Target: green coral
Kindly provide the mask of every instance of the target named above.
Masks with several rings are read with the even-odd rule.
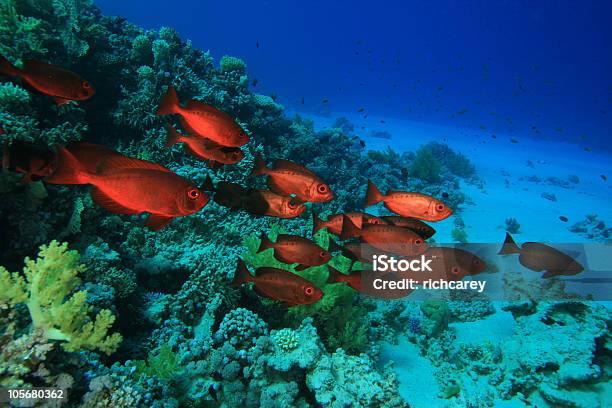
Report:
[[[220,68],[221,72],[237,72],[243,75],[246,71],[246,65],[243,60],[236,57],[226,55],[221,58],[220,63]]]
[[[163,380],[168,380],[176,376],[179,365],[179,359],[177,354],[173,352],[171,347],[165,343],[159,349],[157,353],[153,354],[149,354],[146,361],[142,360],[136,360],[134,363],[136,370],[138,376],[146,375],[151,376],[155,376]]]
[[[84,270],[78,263],[79,257],[77,251],[67,251],[67,243],[60,244],[53,240],[48,246],[42,245],[37,260],[25,258],[24,277],[17,273],[10,273],[4,267],[0,267],[0,302],[13,306],[24,302],[31,316],[33,329],[41,331],[44,339],[61,341],[64,349],[68,351],[77,351],[85,349],[102,351],[109,355],[115,351],[122,339],[120,334],[107,335],[108,330],[115,320],[115,316],[105,308],[92,321],[88,316],[92,308],[86,303],[87,291],[82,290],[72,293],[81,283],[77,275]]]
[[[414,159],[410,168],[410,174],[428,182],[438,182],[442,179],[440,175],[441,169],[441,164],[434,156],[430,148],[426,146],[421,146],[415,153]]]
[[[436,336],[448,327],[448,325],[450,318],[450,310],[447,303],[444,300],[428,299],[421,304],[420,308],[424,315],[428,318],[430,325],[429,332],[432,336]]]

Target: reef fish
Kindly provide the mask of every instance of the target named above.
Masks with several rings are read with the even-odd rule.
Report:
[[[498,255],[519,254],[519,262],[528,269],[538,272],[545,271],[542,277],[547,278],[562,275],[575,275],[583,271],[584,267],[572,257],[554,248],[544,244],[535,242],[525,242],[520,248],[516,243],[510,234],[506,232],[506,237],[503,245]]]
[[[247,189],[237,184],[224,181],[220,182],[214,187],[209,177],[206,182],[206,188],[211,191],[214,191],[214,201],[218,204],[234,210],[241,209],[253,214],[283,218],[294,218],[300,215],[305,211],[306,207],[302,202],[294,197],[284,196],[280,195],[268,190],[256,189]]]
[[[6,143],[3,150],[2,161],[2,169],[23,174],[23,176],[19,182],[21,184],[27,184],[33,181],[40,180],[53,172],[55,157],[55,153],[45,146],[23,141],[15,141],[11,144]]]
[[[268,187],[277,194],[286,195],[294,194],[296,197],[305,202],[328,202],[332,200],[334,196],[329,186],[313,172],[305,167],[287,160],[276,160],[272,168],[266,167],[265,163],[261,157],[257,156],[252,170],[250,176],[262,175],[264,174],[268,175]]]
[[[53,172],[43,180],[48,183],[59,184],[92,184],[91,196],[94,202],[109,211],[118,214],[139,214],[145,212],[150,213],[145,225],[152,230],[159,230],[171,222],[173,218],[194,213],[204,207],[209,201],[208,196],[190,182],[159,164],[118,155],[110,155],[97,166],[96,172],[91,172],[89,166],[81,162],[67,148],[59,148],[57,154],[57,162]]]
[[[427,224],[415,218],[410,217],[394,216],[383,216],[382,219],[388,223],[394,225],[409,229],[415,232],[420,235],[423,239],[427,239],[435,234],[436,230]]]
[[[173,126],[166,125],[167,133],[166,147],[170,147],[178,143],[185,143],[185,150],[192,155],[209,162],[209,167],[216,168],[224,164],[236,164],[244,158],[244,154],[240,148],[236,147],[225,147],[207,138],[190,135],[184,135],[179,133]]]
[[[237,267],[235,273],[232,283],[232,287],[237,287],[245,283],[253,282],[255,291],[260,295],[281,302],[287,307],[298,305],[314,304],[323,297],[323,292],[309,281],[297,275],[285,270],[269,267],[262,267],[257,269],[255,275],[251,275],[247,267],[242,259],[238,259]]]
[[[68,144],[65,148],[80,162],[87,172],[96,173],[100,164],[110,157],[125,157],[125,156],[103,145],[80,141]]]
[[[391,211],[404,217],[410,217],[428,221],[438,221],[448,218],[452,213],[451,208],[441,201],[431,196],[415,192],[391,191],[384,195],[378,190],[374,183],[368,180],[368,184],[365,201],[365,207],[371,206],[382,201],[385,207]]]
[[[261,242],[258,251],[258,253],[271,248],[274,249],[274,257],[281,262],[289,264],[297,263],[299,264],[295,269],[299,271],[314,266],[318,266],[327,263],[331,258],[331,254],[315,243],[306,238],[294,235],[284,234],[279,234],[275,242],[271,241],[268,236],[264,233],[261,238]]]
[[[88,99],[95,94],[95,89],[89,82],[72,72],[57,66],[42,62],[33,60],[25,60],[21,69],[16,67],[9,62],[4,56],[0,55],[0,74],[9,76],[18,77],[34,89],[46,95],[53,97],[55,101],[58,105],[62,105],[71,101],[79,101]]]
[[[329,273],[327,283],[339,283],[343,282],[360,293],[368,295],[373,297],[387,299],[397,299],[405,297],[412,293],[413,289],[408,288],[402,289],[376,289],[373,283],[374,279],[382,279],[386,281],[394,280],[399,281],[402,277],[394,273],[378,274],[370,270],[353,270],[345,274],[327,264]]]
[[[327,231],[338,236],[342,233],[343,216],[346,216],[360,229],[363,223],[372,224],[388,224],[383,219],[363,212],[351,212],[343,214],[341,213],[328,216],[327,220],[321,220],[313,211],[313,234],[322,229],[327,227]]]
[[[383,225],[363,224],[360,230],[349,218],[345,216],[343,222],[343,228],[340,237],[343,240],[349,237],[360,237],[362,241],[369,244],[378,249],[398,255],[409,256],[418,255],[424,252],[428,246],[424,239],[414,232],[408,229],[392,225]]]
[[[170,85],[165,95],[163,96],[156,113],[158,115],[165,115],[176,114],[180,115],[180,124],[185,130],[192,135],[197,135],[211,140],[223,146],[230,147],[238,147],[247,143],[249,138],[245,131],[238,125],[230,115],[212,106],[196,100],[190,100],[185,107],[181,106],[175,89]]]
[[[433,247],[429,246],[423,254],[425,260],[430,260],[428,265],[431,270],[419,271],[414,271],[410,270],[397,272],[400,277],[413,279],[417,282],[421,282],[430,279],[437,280],[458,281],[468,276],[478,275],[486,270],[488,266],[486,262],[471,252],[462,249],[449,247]]]

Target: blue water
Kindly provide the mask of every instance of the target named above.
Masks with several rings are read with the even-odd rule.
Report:
[[[604,1],[512,1],[508,2],[464,1],[417,2],[392,0],[379,3],[368,1],[237,1],[209,2],[178,0],[173,2],[96,0],[105,13],[120,15],[145,28],[173,27],[198,48],[209,50],[214,56],[235,55],[247,61],[250,78],[259,80],[255,91],[278,95],[279,102],[294,110],[322,114],[332,112],[354,112],[363,107],[370,114],[450,125],[484,127],[492,133],[502,132],[578,142],[607,149],[611,148],[609,135],[612,131],[612,27],[608,18],[612,13],[612,3]],[[467,114],[456,114],[466,108]]]

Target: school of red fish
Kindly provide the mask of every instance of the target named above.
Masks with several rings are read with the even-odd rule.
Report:
[[[267,176],[267,189],[253,189],[223,180],[214,185],[209,176],[202,189],[167,168],[156,163],[125,156],[105,146],[86,142],[76,142],[53,149],[27,142],[5,142],[2,158],[2,170],[22,173],[21,184],[40,180],[52,184],[75,185],[91,185],[91,198],[96,204],[112,213],[131,215],[147,213],[146,227],[154,231],[164,228],[175,218],[193,214],[207,205],[211,195],[215,203],[235,211],[245,211],[254,215],[288,219],[298,217],[307,210],[306,203],[327,203],[335,198],[331,187],[311,170],[300,164],[281,159],[275,160],[269,168],[262,157],[257,156],[250,177]],[[341,245],[331,238],[327,250],[306,237],[280,234],[273,243],[264,232],[258,252],[270,250],[278,261],[293,266],[296,271],[323,265],[329,270],[328,283],[345,283],[356,291],[375,297],[380,295],[361,279],[371,271],[372,253],[395,255],[408,260],[425,255],[433,259],[433,272],[426,277],[457,281],[487,270],[487,264],[474,254],[458,248],[429,246],[426,240],[435,234],[435,229],[423,221],[436,222],[452,216],[452,209],[440,199],[418,192],[392,191],[383,194],[372,181],[368,181],[364,208],[381,203],[396,216],[379,216],[361,212],[351,212],[332,215],[323,220],[313,213],[313,234],[324,228],[345,243]],[[166,124],[168,148],[182,142],[185,152],[205,162],[213,169],[238,163],[245,157],[240,147],[249,142],[249,136],[231,116],[215,107],[193,99],[182,106],[173,87],[169,86],[157,110],[156,115],[178,115],[183,134],[170,124]],[[19,79],[30,88],[53,98],[58,105],[90,99],[95,93],[94,86],[76,74],[60,67],[37,61],[25,61],[20,69],[0,55],[0,74]],[[236,287],[246,283],[253,283],[254,290],[261,296],[276,300],[288,307],[315,303],[323,297],[322,289],[290,270],[262,266],[252,274],[240,258],[232,284]],[[564,253],[540,243],[525,243],[520,249],[508,234],[499,255],[518,254],[521,265],[538,272],[544,271],[543,277],[578,274],[583,270],[582,265]],[[366,265],[366,269],[351,270],[347,275],[328,265],[334,251],[354,261]],[[388,279],[411,278],[421,282],[425,277],[411,272],[394,272]],[[407,296],[411,291],[402,291],[397,297]]]

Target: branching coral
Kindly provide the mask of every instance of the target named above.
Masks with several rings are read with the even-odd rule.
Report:
[[[79,257],[77,251],[67,251],[67,244],[61,244],[53,241],[48,245],[41,246],[38,258],[34,260],[26,258],[24,270],[25,280],[19,273],[10,273],[4,268],[0,266],[0,301],[9,305],[25,303],[30,313],[33,328],[40,331],[45,339],[62,341],[62,347],[68,351],[76,351],[84,349],[99,350],[109,354],[115,351],[122,339],[121,335],[117,333],[108,336],[107,333],[115,318],[109,310],[102,310],[93,321],[88,318],[91,307],[86,304],[87,291],[78,291],[70,295],[81,282],[77,275],[84,269],[78,263]]]

